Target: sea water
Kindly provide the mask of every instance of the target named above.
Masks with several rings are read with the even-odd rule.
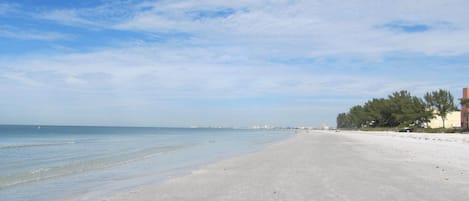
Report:
[[[62,200],[95,200],[101,197],[142,185],[160,182],[171,177],[189,173],[191,169],[210,162],[231,156],[254,151],[270,143],[284,139],[291,135],[293,131],[283,130],[220,129],[210,128],[175,128],[109,127],[62,126],[27,126],[1,125],[0,130],[0,200],[11,201],[33,200],[37,201]]]

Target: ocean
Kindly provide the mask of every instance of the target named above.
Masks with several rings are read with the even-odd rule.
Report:
[[[0,201],[22,201],[29,200],[40,201],[63,200],[95,200],[101,197],[142,185],[158,183],[172,177],[187,174],[193,169],[205,164],[232,156],[255,151],[271,143],[285,139],[292,135],[294,131],[288,130],[261,130],[239,129],[197,128],[161,128],[139,127],[105,127],[83,126],[52,126],[0,125]]]

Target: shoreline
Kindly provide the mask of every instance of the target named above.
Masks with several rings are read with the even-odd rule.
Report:
[[[0,197],[11,201],[34,200],[81,201],[96,200],[100,198],[127,191],[141,186],[158,184],[171,178],[189,175],[191,171],[222,160],[257,151],[272,144],[288,139],[294,135],[294,130],[228,129],[166,129],[156,128],[152,130],[143,129],[99,128],[88,128],[84,131],[75,127],[68,127],[59,129],[44,127],[38,130],[31,126],[23,126],[8,130],[7,135],[3,135],[3,145],[15,145],[11,148],[3,149],[5,165],[2,167],[1,182],[2,186],[12,183],[16,184],[0,189]],[[34,128],[34,132],[29,131]],[[16,157],[16,153],[21,153]]]
[[[306,131],[298,132],[296,131],[283,139],[276,141],[271,142],[259,147],[255,150],[253,150],[243,153],[239,153],[227,156],[217,158],[207,161],[203,163],[193,165],[189,167],[185,167],[177,174],[172,174],[167,176],[163,179],[145,184],[136,186],[135,188],[129,189],[128,188],[121,192],[115,192],[111,194],[104,195],[96,200],[103,201],[111,201],[115,199],[119,200],[119,197],[124,196],[127,194],[133,194],[137,191],[150,187],[159,186],[171,181],[177,179],[185,178],[192,175],[197,174],[207,168],[217,164],[222,163],[240,158],[261,152],[273,146],[279,145],[288,142],[294,138],[298,135],[303,134],[307,134],[311,131]],[[74,199],[68,199],[66,200],[60,200],[63,201],[68,201]]]
[[[254,147],[245,150],[241,152],[236,151],[232,153],[225,153],[213,158],[173,169],[168,170],[161,172],[150,172],[142,174],[138,177],[126,179],[125,181],[117,181],[120,182],[124,182],[131,183],[131,185],[126,184],[119,188],[115,188],[111,191],[90,190],[90,191],[75,194],[60,198],[58,201],[70,201],[93,200],[104,200],[108,197],[125,192],[131,192],[135,189],[138,189],[142,187],[160,185],[172,179],[190,176],[193,172],[203,168],[212,164],[215,164],[219,162],[255,153],[273,145],[286,141],[294,137],[297,133],[296,131],[292,131],[282,137],[268,142],[260,143]],[[144,178],[145,182],[141,183],[139,178]],[[153,178],[153,180],[149,180],[148,178]]]
[[[469,137],[460,140],[446,141],[435,139],[428,139],[401,135],[397,133],[376,133],[343,131],[339,132],[329,131],[309,131],[295,134],[290,138],[267,146],[257,151],[226,159],[195,169],[190,174],[170,179],[159,184],[141,186],[130,191],[122,192],[100,199],[109,201],[134,200],[142,201],[148,200],[331,200],[460,200],[469,195]],[[449,138],[455,137],[442,134]]]

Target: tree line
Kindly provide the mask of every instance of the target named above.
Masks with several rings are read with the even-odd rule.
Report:
[[[347,113],[340,113],[337,117],[337,128],[353,128],[376,127],[393,127],[406,126],[425,127],[427,123],[437,115],[442,117],[443,125],[445,125],[446,116],[451,112],[458,110],[454,101],[453,95],[447,90],[440,89],[440,90],[429,92],[424,95],[423,99],[416,96],[411,95],[411,93],[405,90],[394,92],[386,98],[375,98],[366,102],[365,104],[353,106]],[[461,104],[466,100],[461,100]]]

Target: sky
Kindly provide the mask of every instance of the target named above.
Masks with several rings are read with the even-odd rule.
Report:
[[[395,91],[408,90],[414,95],[422,97],[425,92],[441,89],[449,90],[457,99],[461,97],[462,88],[469,85],[469,1],[465,0],[306,0],[245,0],[231,1],[197,0],[176,1],[166,0],[96,0],[92,1],[74,0],[20,0],[10,1],[0,0],[0,124],[106,125],[115,126],[163,126],[174,127],[197,126],[241,126],[264,125],[287,126],[318,126],[323,123],[334,126],[337,114],[373,98],[385,97]]]

